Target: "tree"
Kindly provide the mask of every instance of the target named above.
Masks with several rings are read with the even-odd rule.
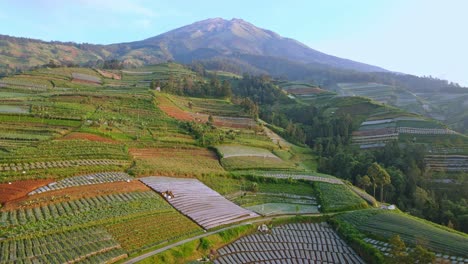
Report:
[[[362,188],[365,189],[370,186],[372,185],[372,183],[370,177],[367,175],[365,175],[361,177],[359,175],[357,178],[357,185]]]
[[[391,261],[393,263],[407,263],[407,258],[406,247],[405,243],[401,239],[399,235],[395,235],[390,238],[389,242],[391,249],[390,247]]]
[[[208,123],[213,124],[214,120],[214,119],[212,115],[209,115],[208,119]]]
[[[221,90],[221,96],[225,98],[230,98],[232,96],[232,92],[230,83],[226,80],[225,79],[222,83]]]
[[[378,163],[375,162],[371,164],[371,165],[368,169],[368,174],[370,178],[371,178],[373,182],[374,192],[374,197],[375,195],[375,188],[380,185],[380,201],[383,201],[383,190],[384,186],[390,184],[391,180],[390,176],[385,169],[381,167]]]
[[[417,245],[414,250],[409,256],[411,263],[433,263],[435,259],[435,254],[429,251],[420,245]]]

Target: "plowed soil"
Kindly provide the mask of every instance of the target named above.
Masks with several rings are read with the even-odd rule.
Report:
[[[30,192],[40,187],[48,184],[54,181],[50,179],[40,180],[28,180],[12,182],[11,184],[5,183],[0,184],[0,203],[3,204],[10,201],[24,197]]]
[[[101,142],[113,143],[117,143],[117,142],[111,139],[99,136],[94,134],[77,132],[73,132],[59,139],[60,140],[85,140]]]

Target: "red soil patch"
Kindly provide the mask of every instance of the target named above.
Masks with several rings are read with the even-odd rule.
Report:
[[[106,183],[91,185],[72,187],[64,189],[42,193],[30,196],[24,196],[21,198],[6,203],[2,209],[3,210],[12,210],[20,208],[28,208],[41,206],[49,204],[62,202],[70,200],[75,200],[83,198],[99,196],[120,193],[136,192],[141,191],[146,191],[151,190],[145,185],[136,179],[130,182],[122,182]]]
[[[179,148],[181,149],[171,148],[133,148],[129,150],[133,157],[143,159],[150,159],[162,157],[178,157],[185,156],[200,157],[204,157],[212,159],[217,160],[217,157],[215,153],[209,150],[205,149],[187,149]]]
[[[58,139],[59,140],[85,140],[101,142],[112,143],[117,143],[117,142],[111,139],[99,136],[94,134],[77,132],[73,132],[63,137]]]
[[[184,111],[173,104],[170,100],[165,97],[160,96],[158,102],[159,100],[159,108],[163,111],[169,116],[176,119],[183,121],[194,121],[195,119],[191,114]]]
[[[0,184],[0,203],[4,204],[5,203],[19,198],[24,197],[30,192],[40,187],[48,184],[54,181],[50,179],[40,180],[28,180],[12,182],[11,184],[6,183]]]

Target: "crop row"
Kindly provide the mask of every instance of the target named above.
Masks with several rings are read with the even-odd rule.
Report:
[[[0,212],[0,226],[7,227],[6,229],[0,230],[0,234],[8,237],[35,232],[43,232],[51,229],[87,223],[94,221],[102,221],[139,213],[153,211],[162,211],[173,210],[169,205],[162,200],[158,195],[150,191],[145,192],[138,192],[101,196],[68,201],[39,207]]]
[[[203,231],[200,227],[176,211],[171,211],[145,215],[118,223],[107,225],[106,228],[112,235],[122,246],[125,249],[130,252],[141,250],[148,247],[162,243],[166,241],[172,240],[191,234],[197,233]]]
[[[316,192],[317,192],[319,201],[322,207],[324,212],[332,212],[346,210],[365,208],[367,207],[367,203],[365,201],[350,190],[349,187],[343,184],[340,185],[336,184],[331,184],[319,182],[315,182]]]
[[[88,185],[103,183],[115,182],[122,181],[130,181],[132,178],[128,174],[121,172],[105,172],[101,173],[98,173],[79,176],[72,177],[56,182],[51,183],[46,186],[41,187],[29,193],[31,195],[53,190],[57,190],[66,188],[70,187]]]
[[[124,165],[128,162],[120,160],[111,160],[107,159],[97,160],[78,160],[58,161],[36,162],[31,163],[13,164],[0,164],[0,171],[26,171],[38,169],[57,168],[62,168],[82,166],[97,166],[120,165]]]
[[[19,239],[11,239],[0,241],[0,263],[7,263],[11,262],[20,263],[32,263],[38,261],[44,263],[72,263],[86,259],[88,257],[102,253],[114,249],[121,247],[104,228],[85,228],[67,232],[61,232],[45,236]]]
[[[69,160],[108,159],[117,160],[119,159],[124,160],[128,160],[129,158],[126,148],[119,145],[100,142],[80,141],[71,141],[56,141],[44,142],[35,147],[31,147],[19,149],[11,153],[5,154],[0,154],[0,164],[10,163],[25,163],[47,161]]]
[[[272,173],[265,173],[261,176],[270,177],[281,179],[289,179],[289,178],[297,180],[304,180],[316,182],[321,182],[333,184],[342,184],[344,183],[340,180],[341,179],[316,176],[309,175],[295,174]]]
[[[261,233],[252,234],[242,238],[218,250],[220,257],[215,260],[215,263],[257,263],[261,262],[268,263],[311,263],[315,262],[342,263],[364,263],[352,249],[333,232],[333,230],[324,224],[289,224],[282,226],[273,228],[269,234]]]
[[[386,142],[394,140],[397,140],[399,135],[398,133],[394,133],[392,134],[373,135],[371,136],[353,136],[352,139],[353,143],[367,143],[382,142]]]
[[[443,135],[456,134],[458,133],[454,131],[449,129],[431,128],[423,128],[403,127],[398,127],[397,129],[398,133],[407,134],[413,134],[432,135]]]

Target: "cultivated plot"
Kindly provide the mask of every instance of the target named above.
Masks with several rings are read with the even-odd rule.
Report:
[[[122,181],[130,181],[133,179],[129,175],[123,172],[104,172],[100,173],[90,174],[72,177],[62,180],[55,182],[50,183],[35,190],[28,194],[31,195],[45,192],[49,191],[62,189],[76,186],[91,185],[96,184],[113,182]]]
[[[205,229],[208,229],[227,224],[259,216],[257,214],[246,209],[240,207],[228,200],[196,179],[173,178],[165,177],[153,177],[140,178],[140,180],[144,183],[159,193],[167,192],[172,194],[170,198],[167,198],[168,202],[174,206],[178,210],[185,215],[192,219]]]
[[[218,250],[220,256],[214,263],[308,263],[364,263],[354,251],[325,223],[311,223],[307,224],[289,224],[271,229],[271,233],[257,233],[242,238],[233,243]]]

